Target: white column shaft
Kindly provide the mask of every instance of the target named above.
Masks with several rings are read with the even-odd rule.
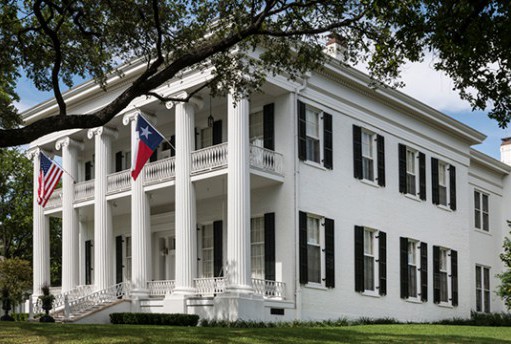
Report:
[[[76,287],[79,282],[79,252],[78,221],[77,210],[73,208],[74,198],[74,182],[73,178],[77,180],[77,158],[76,160],[77,150],[75,146],[74,148],[71,142],[62,146],[62,152],[63,168],[66,172],[63,175],[63,181],[62,220],[62,292],[66,292]]]
[[[191,155],[195,140],[194,134],[195,112],[193,105],[186,103],[177,103],[176,108],[176,144],[175,185],[175,209],[176,257],[175,261],[176,267],[175,284],[176,282],[176,292],[184,294],[192,293],[194,288],[193,280],[197,274],[197,242],[196,219],[195,189],[191,179]]]
[[[135,182],[132,178],[131,184],[132,188],[131,208],[132,254],[132,295],[139,297],[144,297],[148,295],[147,286],[147,281],[150,280],[151,272],[151,248],[150,211],[149,202],[144,190],[145,171],[143,169]],[[131,123],[132,166],[134,166],[135,153],[138,145],[138,139],[136,131],[136,121],[134,118]]]
[[[228,98],[228,197],[227,234],[227,265],[228,287],[231,291],[242,292],[251,292],[250,237],[250,185],[249,162],[249,101],[245,99],[235,102],[233,96],[229,93]]]
[[[46,284],[50,285],[50,258],[49,235],[49,218],[44,216],[44,210],[37,202],[38,179],[40,171],[40,165],[39,152],[37,151],[33,157],[34,168],[33,171],[33,294],[35,297],[42,294],[41,287]]]
[[[94,164],[95,172],[95,184],[94,225],[94,281],[97,290],[104,289],[112,285],[112,264],[111,253],[113,240],[112,235],[112,216],[110,207],[106,199],[107,185],[107,176],[110,169],[111,137],[99,130],[95,137],[95,160]]]

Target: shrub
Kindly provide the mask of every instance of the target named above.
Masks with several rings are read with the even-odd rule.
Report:
[[[199,319],[199,315],[187,314],[174,314],[152,313],[131,313],[127,312],[125,313],[114,313],[110,314],[110,319],[112,324],[128,324],[151,325],[181,326],[197,326]]]
[[[27,321],[28,319],[29,314],[27,313],[13,313],[11,314],[15,321]]]

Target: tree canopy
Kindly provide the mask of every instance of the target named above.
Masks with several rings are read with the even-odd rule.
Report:
[[[0,147],[23,144],[54,131],[75,128],[90,128],[104,125],[136,98],[143,95],[157,97],[162,101],[173,100],[154,93],[154,89],[188,69],[214,67],[215,75],[207,84],[214,93],[223,93],[231,87],[241,94],[259,88],[268,73],[281,73],[293,78],[319,66],[326,57],[322,53],[326,35],[334,33],[341,40],[346,49],[344,64],[351,65],[361,61],[366,63],[373,78],[385,84],[395,85],[401,66],[407,61],[420,61],[429,50],[438,58],[434,67],[450,76],[462,98],[468,100],[474,109],[488,109],[490,117],[495,118],[501,126],[506,126],[511,118],[511,35],[510,2],[506,0],[349,0],[328,1],[308,0],[285,1],[271,0],[168,1],[152,0],[114,0],[93,2],[80,0],[4,0],[0,6],[0,39],[3,48],[0,53]],[[120,95],[100,109],[88,114],[68,113],[66,101],[60,87],[72,85],[73,76],[92,77],[107,90],[107,76],[120,72],[118,66],[130,63],[138,58],[145,62],[146,68]],[[13,104],[18,98],[15,89],[22,70],[39,90],[53,91],[59,113],[23,127]],[[257,45],[266,48],[258,59],[248,56]]]

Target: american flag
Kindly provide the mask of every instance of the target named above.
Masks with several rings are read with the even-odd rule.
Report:
[[[38,198],[37,202],[44,208],[60,179],[63,173],[62,168],[55,163],[55,162],[51,160],[42,153],[40,153],[40,173],[38,179],[39,184],[38,187]]]

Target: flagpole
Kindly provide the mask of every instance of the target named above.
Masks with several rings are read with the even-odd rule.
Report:
[[[152,125],[151,126],[159,135],[163,137],[163,140],[169,144],[172,148],[172,149],[176,150],[175,146],[168,140],[166,139],[165,135],[164,135],[160,132]],[[143,116],[141,110],[139,113],[139,117],[140,116],[146,120],[146,122],[150,123],[150,121],[149,121]]]
[[[49,157],[41,150],[41,154],[42,154],[47,158],[52,161],[64,172],[69,175],[75,184],[77,183],[77,182],[72,175],[68,172],[58,163],[53,159],[52,159]]]

